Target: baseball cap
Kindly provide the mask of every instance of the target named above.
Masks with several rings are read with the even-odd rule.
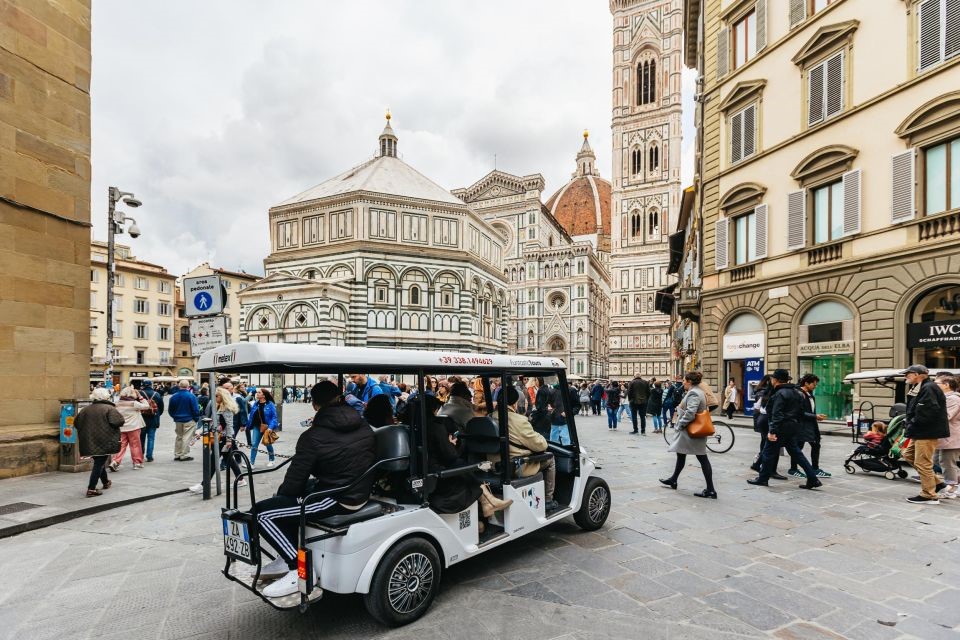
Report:
[[[787,369],[781,369],[777,369],[772,373],[772,377],[778,381],[782,382],[786,382],[792,379]]]
[[[929,371],[927,367],[917,364],[915,364],[910,366],[910,367],[906,369],[905,374],[910,373],[928,375]]]

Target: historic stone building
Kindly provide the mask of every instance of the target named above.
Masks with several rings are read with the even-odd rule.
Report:
[[[701,345],[705,373],[713,384],[729,376],[749,390],[751,378],[778,366],[819,375],[818,410],[840,420],[859,402],[842,378],[853,370],[902,368],[915,361],[934,369],[960,367],[960,166],[952,156],[960,153],[960,2],[953,0],[770,2],[766,0],[687,0],[687,29],[705,35],[688,41],[688,61],[695,53],[701,74],[703,152],[696,182],[702,186],[703,263]],[[903,393],[891,387],[860,385],[861,397],[887,407]]]
[[[607,370],[607,348],[610,296],[609,271],[608,273],[610,185],[599,177],[595,158],[585,133],[582,147],[577,156],[577,168],[571,180],[554,194],[545,206],[540,199],[545,185],[542,175],[517,176],[494,170],[469,187],[452,191],[472,209],[484,217],[499,234],[505,245],[503,272],[508,284],[509,300],[507,347],[509,353],[556,356],[566,362],[569,373],[589,378],[605,377]]]
[[[508,297],[503,273],[504,241],[501,234],[457,198],[397,157],[397,139],[390,124],[389,119],[380,139],[379,155],[269,209],[271,252],[264,262],[265,277],[238,293],[242,308],[242,338],[251,341],[276,341],[334,345],[505,353]]]
[[[0,357],[6,377],[3,410],[0,414],[0,478],[56,470],[58,462],[58,425],[61,399],[88,396],[90,240],[90,146],[91,9],[89,0],[36,1],[5,3],[0,11],[0,227],[4,240],[0,253]]]
[[[667,272],[669,260],[668,236],[677,223],[681,199],[680,175],[682,0],[610,0],[610,9],[613,15],[613,103],[612,236],[610,268],[612,279],[612,299],[610,341],[610,376],[627,377],[639,372],[646,376],[663,376],[672,373],[670,321],[655,308],[656,292],[674,282]]]

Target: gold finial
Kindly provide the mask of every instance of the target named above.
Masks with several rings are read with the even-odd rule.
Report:
[[[589,132],[586,128],[583,132],[583,136],[585,140],[586,139],[589,137]]]
[[[389,107],[388,109],[387,107],[385,117],[389,124],[389,122],[391,119],[391,113]]]

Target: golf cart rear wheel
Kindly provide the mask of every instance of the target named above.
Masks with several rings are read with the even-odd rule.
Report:
[[[402,626],[418,619],[428,610],[438,591],[441,572],[440,559],[433,545],[423,538],[415,537],[400,541],[383,556],[374,574],[369,591],[364,597],[365,608],[377,622],[390,627]]]
[[[596,477],[590,477],[587,481],[580,508],[574,516],[575,522],[583,529],[587,531],[593,531],[602,527],[610,513],[611,497],[609,487],[605,481]]]

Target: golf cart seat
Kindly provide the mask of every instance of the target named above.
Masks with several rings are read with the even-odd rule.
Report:
[[[406,425],[396,424],[382,427],[374,430],[377,454],[377,461],[373,473],[378,474],[407,471],[409,464],[410,449],[409,436],[409,429]],[[375,500],[371,500],[354,512],[319,518],[310,519],[310,523],[335,528],[346,526],[374,518],[382,514],[385,509],[384,504]]]
[[[467,422],[461,435],[464,440],[467,459],[469,463],[483,462],[489,460],[488,455],[498,455],[500,451],[500,445],[499,428],[496,422],[488,417],[475,417]],[[477,476],[483,482],[488,482],[492,490],[499,492],[501,485],[500,474],[495,471],[490,472],[478,472]]]

